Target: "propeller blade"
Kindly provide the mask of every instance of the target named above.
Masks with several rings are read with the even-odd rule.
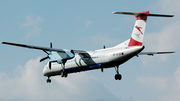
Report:
[[[43,58],[39,61],[41,62],[49,58],[49,56]]]
[[[52,48],[52,42],[50,42],[50,48]]]
[[[51,69],[51,62],[49,62],[49,69]]]
[[[47,51],[43,50],[48,56],[49,54]]]

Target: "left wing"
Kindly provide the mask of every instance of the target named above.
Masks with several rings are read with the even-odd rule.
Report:
[[[52,51],[61,52],[65,53],[65,50],[63,49],[58,49],[50,47],[51,48],[47,47],[36,46],[23,44],[14,43],[6,42],[2,42],[2,44],[12,45],[15,46],[27,48],[40,50],[47,51]],[[74,53],[86,53],[86,51],[82,50],[73,50]]]
[[[76,52],[77,53],[87,53],[86,51],[80,50],[76,50],[60,49],[52,48],[52,43],[50,43],[50,49],[49,47],[45,47],[37,46],[29,45],[14,43],[6,42],[2,42],[2,44],[12,45],[15,46],[27,48],[40,50],[44,51],[47,55],[47,56],[41,59],[40,62],[45,61],[43,60],[49,59],[49,69],[51,69],[51,64],[52,62],[56,62],[60,64],[65,65],[66,61],[70,59],[74,58]]]
[[[141,52],[137,55],[147,55],[154,56],[156,54],[163,54],[176,53],[173,51],[169,52]]]
[[[64,50],[60,49],[51,48],[47,47],[43,47],[30,45],[20,44],[7,42],[2,42],[2,44],[12,45],[15,46],[27,48],[34,49],[42,50],[47,51],[53,51],[64,52]]]

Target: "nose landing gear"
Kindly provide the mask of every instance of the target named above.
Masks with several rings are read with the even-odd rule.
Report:
[[[51,80],[49,76],[48,79],[46,81],[47,83],[51,83]]]

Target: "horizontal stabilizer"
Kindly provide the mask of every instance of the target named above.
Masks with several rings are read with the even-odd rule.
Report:
[[[147,14],[143,12],[138,13],[130,12],[113,12],[113,14],[120,14],[133,15],[142,15],[146,14],[148,16],[163,17],[173,17],[175,15],[171,15],[157,14]]]
[[[142,52],[137,55],[151,55],[152,56],[156,54],[163,54],[176,53],[174,51],[170,52]]]

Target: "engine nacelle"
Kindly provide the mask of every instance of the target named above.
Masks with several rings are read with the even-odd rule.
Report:
[[[75,55],[73,50],[62,49],[65,51],[63,52],[52,51],[49,55],[50,59],[49,62],[55,62],[60,63],[58,64],[64,63],[68,60],[74,58]]]

